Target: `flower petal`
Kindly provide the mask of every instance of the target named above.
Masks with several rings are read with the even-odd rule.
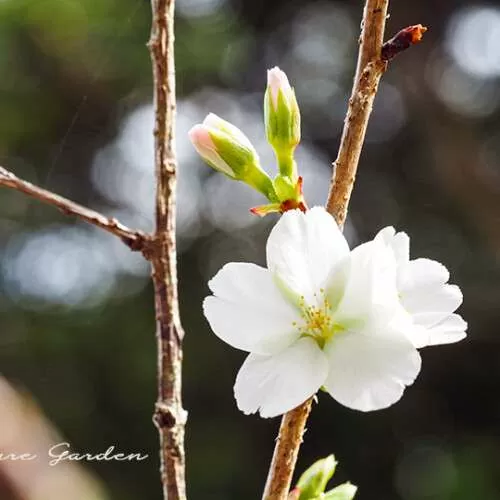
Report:
[[[277,275],[278,280],[298,295],[303,295],[306,301],[311,304],[314,300],[314,296],[323,286],[331,270],[337,262],[349,253],[348,245],[332,216],[321,207],[315,207],[305,213],[298,210],[287,211],[272,230],[267,243],[267,261],[269,270]]]
[[[401,301],[404,308],[411,314],[415,316],[414,318],[417,323],[423,324],[415,317],[419,315],[427,315],[430,313],[442,313],[441,319],[447,316],[456,310],[462,302],[463,298],[459,286],[446,284],[441,286],[431,285],[417,288],[408,293],[402,294]]]
[[[329,360],[330,366],[330,371],[326,381],[325,387],[332,397],[345,406],[359,411],[372,411],[388,407],[400,399],[406,386],[412,384],[420,370],[421,360],[418,352],[406,338],[397,332],[385,335],[374,335],[369,332],[365,333],[353,332],[346,332],[335,335],[325,348],[325,353]]]
[[[296,340],[300,334],[292,323],[301,319],[297,310],[285,301],[274,282],[271,273],[266,269],[256,265],[247,263],[230,263],[225,265],[209,283],[209,287],[215,295],[206,298],[204,302],[204,313],[207,318],[214,333],[225,342],[236,348],[261,354],[271,354],[288,346]]]
[[[367,322],[380,321],[385,317],[388,321],[401,307],[397,293],[396,282],[396,265],[393,253],[382,241],[374,240],[357,247],[352,251],[346,263],[349,267],[346,273],[344,294],[334,314],[335,322],[346,327],[359,327]]]
[[[467,323],[457,314],[452,314],[436,325],[429,330],[429,341],[427,345],[434,345],[447,344],[457,342],[465,338],[466,336]]]
[[[203,125],[210,129],[210,128],[218,130],[223,132],[230,136],[234,141],[239,143],[251,150],[255,150],[252,144],[245,134],[237,127],[231,123],[223,119],[217,115],[213,113],[209,113],[203,121]]]
[[[250,414],[259,411],[261,416],[265,418],[277,416],[291,410],[316,393],[324,382],[328,371],[328,363],[324,354],[319,348],[315,341],[309,338],[302,338],[278,354],[271,356],[265,356],[250,354],[246,359],[237,376],[234,388],[238,408],[246,414]]]
[[[417,319],[422,323],[414,322],[414,326],[406,329],[406,333],[416,348],[422,348],[428,346],[454,343],[464,339],[466,336],[467,323],[457,314],[452,314],[448,315],[443,318],[443,313],[431,313],[426,315],[417,315],[412,318]]]
[[[401,294],[410,293],[418,288],[444,285],[448,281],[450,276],[448,271],[445,266],[436,261],[429,259],[419,258],[400,266],[398,270],[398,289]]]
[[[407,234],[403,232],[396,233],[395,229],[391,226],[388,226],[379,231],[375,238],[376,239],[382,241],[391,248],[394,253],[396,261],[401,264],[409,261],[409,238]]]

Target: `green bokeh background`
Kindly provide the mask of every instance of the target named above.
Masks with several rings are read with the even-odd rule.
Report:
[[[500,138],[500,51],[494,38],[499,32],[500,2],[444,1],[392,2],[388,33],[419,22],[430,27],[424,42],[393,62],[384,80],[391,87],[387,99],[377,99],[351,207],[348,233],[353,243],[370,238],[380,228],[391,223],[411,234],[414,256],[432,257],[446,264],[465,295],[462,314],[470,324],[468,340],[459,344],[424,350],[422,374],[395,407],[371,414],[355,413],[322,394],[310,420],[299,462],[299,470],[333,451],[340,463],[334,480],[357,483],[360,500],[492,500],[500,498],[500,347],[498,340],[500,285]],[[115,272],[104,293],[94,288],[82,300],[67,301],[29,292],[38,275],[24,275],[26,286],[15,284],[24,267],[9,275],[18,238],[81,225],[36,202],[4,189],[0,191],[0,364],[2,375],[44,414],[74,450],[98,453],[113,445],[121,450],[149,453],[150,459],[139,463],[105,462],[83,464],[101,484],[104,498],[132,500],[161,498],[157,454],[157,435],[151,419],[156,394],[153,292],[146,275]],[[5,0],[0,3],[0,155],[3,166],[60,194],[113,215],[118,205],[98,190],[90,172],[97,153],[118,138],[124,120],[136,108],[152,102],[151,66],[147,47],[151,17],[148,0]],[[229,95],[244,95],[259,113],[265,85],[265,69],[277,64],[289,73],[302,106],[304,140],[322,154],[325,180],[337,149],[355,62],[361,1],[325,1],[179,0],[176,33],[178,98],[191,103],[217,88]],[[181,313],[185,329],[184,404],[189,413],[186,437],[188,494],[191,499],[255,499],[261,494],[279,421],[241,415],[232,397],[233,380],[244,355],[223,344],[210,331],[201,313],[201,301],[208,292],[206,281],[222,264],[233,259],[263,262],[265,241],[271,220],[239,228],[215,224],[208,213],[198,213],[198,228],[184,238],[179,259]],[[299,46],[324,12],[333,20],[327,36]],[[22,495],[0,464],[1,499],[36,498]],[[484,30],[459,31],[460,22],[477,12],[486,12]],[[230,221],[235,209],[223,196],[201,189]],[[63,258],[78,270],[86,262],[86,250]],[[194,154],[184,168],[204,169]],[[59,252],[56,248],[46,265],[58,267]],[[199,182],[220,182],[207,170]],[[325,61],[337,68],[325,76]],[[199,112],[212,109],[209,96]],[[141,200],[152,212],[154,199]],[[66,498],[54,491],[47,499]],[[149,230],[147,213],[141,226]]]

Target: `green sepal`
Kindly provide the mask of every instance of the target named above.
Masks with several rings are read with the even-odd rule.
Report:
[[[294,91],[292,89],[289,95],[290,101],[289,103],[280,88],[277,98],[277,108],[274,107],[270,89],[268,88],[265,93],[264,106],[264,111],[266,134],[268,141],[276,152],[277,157],[283,154],[288,155],[292,153],[297,145],[300,141],[300,112]]]
[[[299,500],[310,500],[318,498],[324,491],[328,482],[334,474],[337,464],[333,454],[323,459],[318,460],[301,475],[297,483],[296,487],[300,492]]]
[[[318,500],[352,500],[355,496],[357,491],[357,487],[352,484],[348,482],[342,484],[318,497]]]
[[[244,182],[264,195],[269,201],[274,202],[278,201],[273,182],[266,172],[261,168],[257,153],[252,149],[235,141],[227,134],[223,131],[210,131],[210,136],[216,148],[217,153],[223,161],[233,172],[232,176],[218,169],[230,178]]]

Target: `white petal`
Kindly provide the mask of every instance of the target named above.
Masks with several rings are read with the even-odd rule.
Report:
[[[430,334],[429,329],[423,326],[416,324],[412,322],[404,329],[404,332],[407,338],[408,338],[415,348],[419,349],[430,345]]]
[[[214,333],[224,341],[236,348],[261,354],[271,354],[288,346],[299,337],[299,333],[292,323],[301,319],[295,308],[285,301],[275,284],[269,271],[254,264],[242,263],[231,263],[224,266],[209,283],[210,288],[216,296],[207,297],[204,302],[204,313],[207,318]]]
[[[383,241],[386,245],[390,247],[394,253],[395,258],[398,263],[406,263],[409,259],[409,238],[407,234],[403,232],[396,233],[395,229],[391,226],[387,226],[389,227],[384,228],[376,235],[375,239]]]
[[[350,255],[348,255],[340,260],[337,265],[335,265],[328,276],[324,287],[325,291],[325,295],[328,301],[328,303],[332,312],[337,310],[341,300],[342,300],[346,288],[346,284],[350,273],[351,261]]]
[[[302,338],[280,353],[272,356],[263,356],[251,354],[247,357],[238,374],[234,388],[238,408],[246,414],[250,414],[259,411],[261,416],[265,418],[277,416],[293,409],[317,392],[324,382],[328,371],[328,365],[325,355],[319,348],[315,341],[309,338]]]
[[[400,307],[396,284],[396,264],[392,251],[380,241],[375,240],[356,247],[350,255],[344,294],[338,306],[337,310],[333,312],[335,322],[344,326],[359,326],[372,321],[392,317]]]
[[[457,285],[431,285],[424,287],[420,287],[414,290],[410,293],[406,293],[401,296],[401,301],[404,308],[412,315],[427,315],[430,313],[442,313],[443,318],[456,310],[462,302],[462,293]],[[415,319],[418,323],[423,324],[419,320]]]
[[[231,123],[221,118],[217,115],[213,113],[209,113],[203,121],[203,125],[222,131],[229,135],[234,141],[239,143],[251,150],[254,150],[254,148],[250,141],[242,131],[237,127]]]
[[[449,279],[449,273],[445,266],[436,261],[429,259],[419,258],[400,266],[398,270],[398,289],[401,294],[406,294],[422,287],[439,286],[445,284]]]
[[[404,336],[390,335],[373,335],[369,333],[346,332],[335,335],[325,348],[325,353],[330,363],[330,372],[324,385],[333,398],[342,404],[353,409],[363,411],[372,411],[388,407],[400,399],[406,386],[412,384],[420,370],[421,361],[418,352]]]
[[[339,229],[333,217],[321,207],[316,207],[308,210],[305,214],[298,210],[289,211],[284,214],[271,232],[267,244],[267,261],[269,270],[277,275],[278,279],[282,282],[297,295],[303,295],[309,303],[313,301],[313,297],[323,286],[331,270],[337,262],[349,253],[348,244]]]
[[[466,336],[467,323],[457,314],[452,314],[436,325],[429,330],[429,341],[428,345],[434,345],[447,344],[457,342],[465,338]]]
[[[391,245],[393,239],[396,233],[395,228],[392,226],[387,226],[385,227],[379,231],[375,237],[375,239],[380,240],[381,240],[387,245]]]

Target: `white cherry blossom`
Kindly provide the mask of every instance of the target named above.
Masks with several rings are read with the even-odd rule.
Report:
[[[341,404],[356,410],[369,411],[385,408],[399,400],[406,386],[412,384],[420,370],[421,360],[414,337],[425,329],[435,331],[433,339],[444,338],[453,326],[445,314],[432,317],[433,325],[420,314],[448,311],[452,306],[451,301],[436,312],[418,299],[416,277],[408,278],[405,269],[405,247],[398,253],[398,246],[403,237],[386,228],[373,240],[351,250],[332,217],[323,208],[317,207],[303,213],[297,210],[286,212],[272,230],[267,242],[267,268],[248,263],[230,263],[224,266],[208,284],[213,294],[204,300],[204,312],[215,334],[230,345],[249,353],[237,376],[234,390],[238,408],[247,414],[259,411],[262,417],[273,417],[293,409],[322,388]],[[430,282],[439,296],[446,280],[441,272],[438,288],[436,280]]]
[[[397,287],[401,303],[414,322],[415,327],[407,332],[415,346],[419,348],[431,345],[445,344],[457,342],[465,338],[467,324],[459,315],[454,313],[461,304],[463,299],[461,291],[457,285],[447,284],[450,276],[446,267],[436,261],[424,258],[410,260],[409,241],[408,235],[403,232],[396,233],[394,227],[386,227],[378,233],[375,239],[382,241],[393,251],[397,264]]]

